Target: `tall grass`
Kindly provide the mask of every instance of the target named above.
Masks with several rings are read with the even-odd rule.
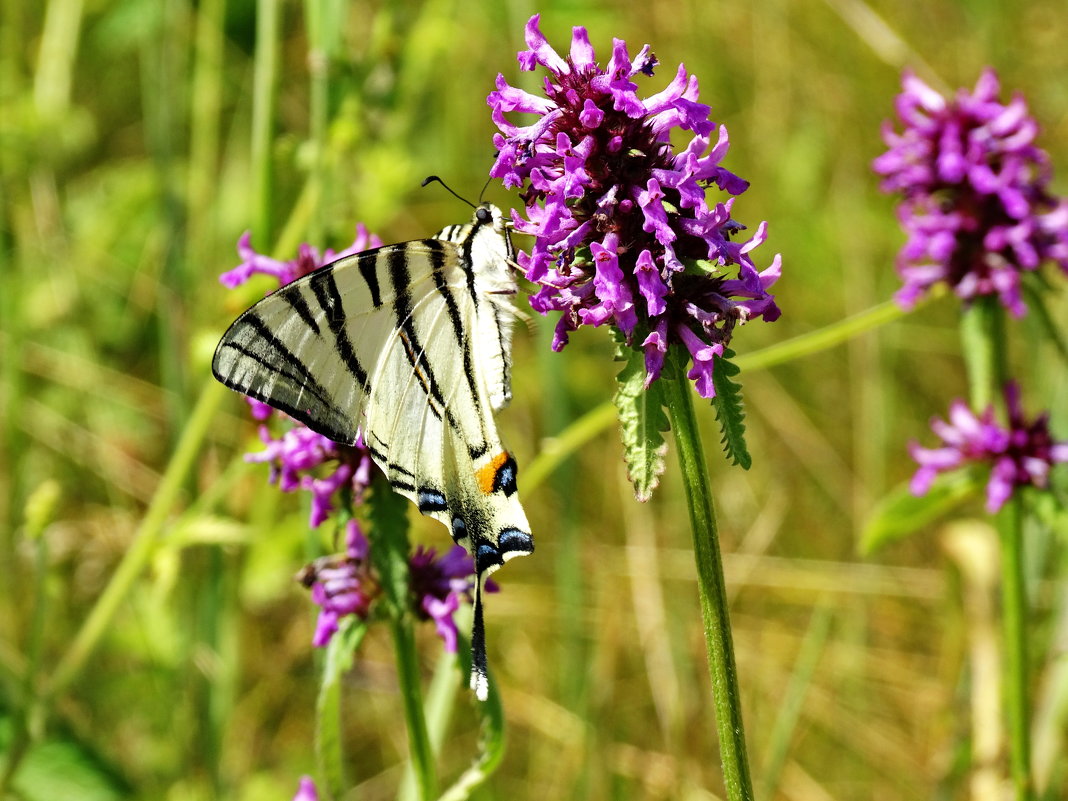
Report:
[[[857,534],[875,502],[911,472],[904,444],[967,388],[952,298],[940,298],[827,349],[761,350],[879,307],[899,285],[891,265],[902,236],[869,168],[905,64],[948,87],[971,84],[984,64],[995,65],[1007,90],[1024,90],[1058,172],[1055,188],[1068,193],[1068,62],[1059,3],[869,5],[856,1],[650,4],[633,10],[586,2],[476,5],[441,0],[403,4],[122,0],[106,4],[4,0],[0,10],[0,489],[0,757],[0,781],[23,798],[291,798],[300,774],[314,772],[313,723],[318,678],[310,603],[291,576],[320,543],[308,536],[305,501],[280,494],[242,454],[259,446],[243,403],[209,379],[210,352],[226,324],[267,285],[229,294],[216,283],[246,228],[259,249],[288,259],[301,241],[338,247],[362,219],[388,242],[416,238],[467,217],[466,207],[418,181],[435,172],[471,198],[479,194],[493,155],[486,96],[498,71],[518,81],[514,57],[528,13],[541,10],[545,33],[562,48],[572,24],[585,24],[600,54],[614,36],[652,45],[664,65],[650,84],[660,86],[680,60],[702,80],[702,98],[733,134],[728,166],[753,184],[738,206],[747,225],[770,221],[769,252],[783,252],[782,321],[738,334],[753,469],[732,470],[711,446],[719,437],[710,408],[696,407],[717,508],[754,782],[763,799],[968,797],[980,770],[968,752],[990,745],[990,732],[973,729],[1003,661],[986,643],[997,590],[968,563],[995,535],[978,506],[865,559],[857,555]],[[519,483],[539,551],[508,566],[487,609],[491,663],[502,698],[509,750],[477,798],[716,798],[722,791],[683,484],[672,469],[650,504],[638,508],[619,475],[619,440],[601,411],[617,373],[606,339],[577,335],[563,356],[545,356],[544,320],[516,333],[513,405],[499,424],[521,467]],[[1048,798],[1064,797],[1068,781],[1063,757],[1068,685],[1063,659],[1068,605],[1064,510],[1049,508],[1046,526],[1025,528],[1022,570],[1034,614],[1028,623],[1034,773]],[[341,722],[354,798],[396,798],[409,751],[392,642],[385,628],[370,630],[344,683]],[[440,649],[432,631],[418,630],[415,657],[429,701],[428,737],[445,788],[466,769],[477,750],[478,720],[464,691],[432,676]],[[1068,381],[1054,346],[1039,343],[1036,314],[1015,325],[1009,359],[1031,388],[1028,407],[1050,406],[1060,438],[1068,435]],[[443,546],[441,526],[411,514],[413,540]],[[1066,320],[1064,281],[1056,277],[1049,317]],[[993,736],[994,777],[1006,775],[1003,739]],[[486,199],[515,204],[498,185]]]

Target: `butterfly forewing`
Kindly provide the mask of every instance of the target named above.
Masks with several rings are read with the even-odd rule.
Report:
[[[480,591],[485,577],[510,557],[534,550],[526,518],[515,491],[516,464],[500,441],[492,415],[509,401],[511,310],[506,298],[517,290],[509,269],[514,255],[499,210],[482,205],[470,225],[450,226],[433,238],[389,246],[346,257],[279,289],[244,313],[225,334],[216,351],[212,372],[226,385],[281,410],[335,441],[352,445],[362,430],[365,445],[394,488],[412,500],[424,514],[437,518],[474,557],[477,574],[472,685],[483,699],[487,689]]]

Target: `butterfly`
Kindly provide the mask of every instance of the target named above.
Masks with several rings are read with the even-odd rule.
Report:
[[[500,440],[493,416],[510,402],[511,328],[517,313],[508,300],[518,289],[512,272],[515,254],[504,215],[486,202],[476,207],[471,223],[449,226],[430,238],[385,246],[344,257],[274,291],[238,317],[218,344],[211,369],[224,385],[276,408],[336,442],[353,445],[359,436],[394,490],[413,501],[421,513],[443,522],[454,540],[473,556],[475,569],[471,686],[480,700],[487,698],[488,684],[482,597],[486,577],[510,558],[533,552],[533,538],[516,490],[517,464]]]

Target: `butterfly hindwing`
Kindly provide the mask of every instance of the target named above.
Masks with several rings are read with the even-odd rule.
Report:
[[[513,556],[532,552],[533,542],[515,487],[516,463],[500,442],[493,415],[510,400],[510,339],[513,314],[506,298],[517,290],[509,268],[515,257],[500,211],[487,205],[478,208],[471,224],[447,227],[434,238],[388,246],[345,257],[277,290],[240,316],[219,342],[212,369],[222,383],[283,411],[334,441],[353,445],[359,435],[395,490],[412,500],[422,513],[441,521],[475,559],[476,576],[472,687],[484,699],[487,689],[481,598],[485,577]]]

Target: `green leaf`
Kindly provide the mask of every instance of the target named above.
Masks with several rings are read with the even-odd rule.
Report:
[[[407,514],[409,502],[402,496],[394,492],[384,476],[378,473],[375,478],[371,495],[368,503],[370,510],[367,535],[370,543],[370,556],[379,576],[384,595],[393,617],[398,618],[408,609],[408,556],[410,551]]]
[[[345,617],[325,650],[322,679],[316,703],[315,749],[318,764],[328,798],[341,798],[349,786],[345,774],[341,730],[342,677],[352,667],[355,653],[367,630],[367,623],[351,615]]]
[[[9,789],[11,798],[19,798],[25,801],[52,801],[56,799],[77,799],[87,801],[119,801],[132,795],[120,776],[85,745],[72,740],[56,738],[32,744],[20,763]],[[0,719],[0,754],[6,755],[11,747],[12,727],[10,718]]]
[[[503,760],[506,741],[503,708],[497,685],[491,676],[487,701],[473,703],[480,725],[479,752],[472,765],[440,796],[439,801],[464,801],[493,774]],[[469,641],[461,634],[457,643],[457,665],[466,684],[471,668]]]
[[[732,463],[748,470],[752,462],[744,437],[745,427],[744,421],[745,417],[741,385],[732,381],[730,377],[738,374],[741,370],[729,360],[736,354],[730,349],[725,349],[723,356],[716,358],[713,365],[713,382],[716,394],[712,401],[722,433],[722,443],[725,454]]]
[[[993,401],[994,392],[998,382],[997,377],[1005,373],[998,362],[1001,358],[998,343],[1003,336],[1002,327],[1003,311],[996,296],[980,296],[962,311],[960,326],[962,353],[967,369],[970,406],[977,411],[981,411]]]
[[[644,386],[646,372],[643,351],[620,347],[620,353],[628,362],[618,377],[618,385],[614,400],[618,413],[628,475],[638,500],[644,502],[650,498],[664,471],[667,445],[662,434],[670,427],[663,410],[663,394],[659,382],[654,382],[647,390]]]
[[[859,545],[860,551],[866,555],[887,544],[904,538],[920,530],[957,507],[966,500],[981,493],[983,482],[976,472],[963,470],[939,475],[924,496],[914,496],[906,484],[899,485],[877,504],[861,533]]]

